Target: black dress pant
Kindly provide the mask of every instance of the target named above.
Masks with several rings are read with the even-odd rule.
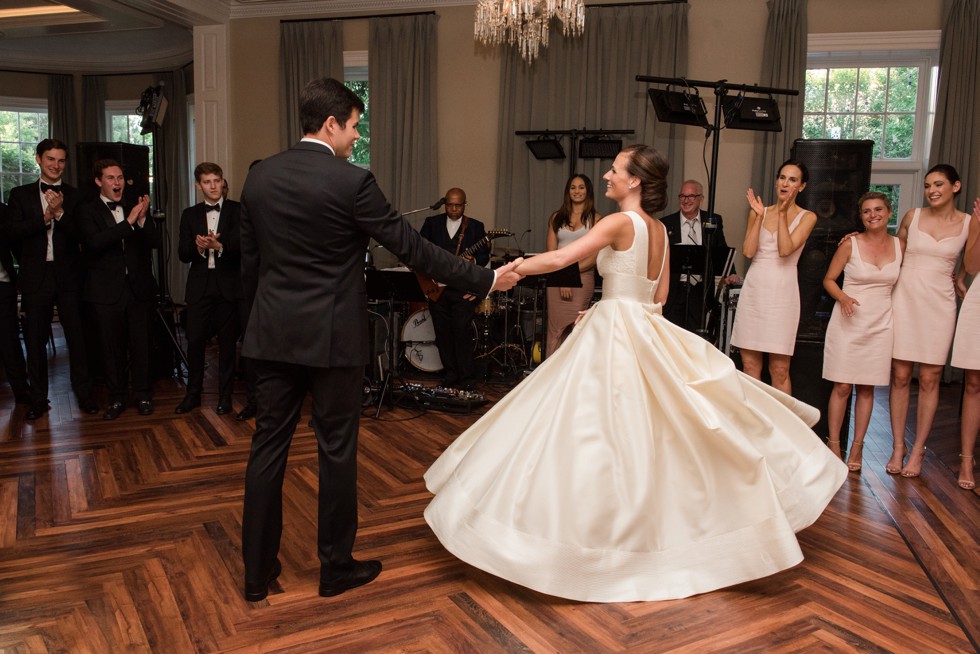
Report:
[[[477,302],[465,299],[462,293],[454,289],[446,288],[438,301],[429,303],[435,334],[437,348],[443,365],[447,385],[459,383],[473,383],[476,378],[474,359],[474,333],[472,322]]]
[[[27,353],[27,369],[31,387],[33,405],[44,405],[48,399],[48,364],[47,347],[55,306],[57,306],[59,319],[67,344],[70,368],[70,379],[73,390],[79,399],[86,399],[90,397],[92,389],[85,332],[82,317],[80,291],[59,289],[56,279],[55,264],[47,261],[44,267],[44,273],[40,287],[32,291],[23,293],[21,302],[25,315],[24,335]]]
[[[230,399],[233,390],[236,348],[239,333],[238,322],[238,301],[234,299],[226,299],[220,292],[214,272],[210,270],[206,276],[206,287],[202,297],[185,308],[185,329],[188,341],[188,355],[189,376],[186,394],[198,397],[202,394],[207,339],[213,334],[217,334],[219,350],[219,403]]]
[[[24,354],[20,343],[16,288],[14,282],[0,282],[0,355],[6,379],[10,385],[17,402],[32,402],[25,362]]]
[[[152,399],[150,372],[149,325],[153,302],[138,299],[127,283],[119,300],[113,304],[93,304],[99,328],[104,360],[106,382],[109,392],[109,402],[126,402],[128,377],[132,379],[133,395],[137,401]]]
[[[279,551],[282,528],[282,489],[289,448],[306,394],[313,392],[313,425],[318,444],[319,489],[318,494],[318,556],[321,563],[321,574],[329,575],[332,568],[349,569],[357,527],[357,441],[361,402],[363,366],[336,368],[316,368],[287,363],[252,359],[256,371],[258,412],[246,474],[242,532],[242,545],[246,583],[262,583],[267,579]]]
[[[243,356],[239,356],[238,366],[242,373],[245,381],[246,389],[246,404],[252,407],[256,407],[257,403],[256,396],[256,375],[254,363],[250,358]],[[249,314],[247,304],[244,300],[240,300],[238,304],[240,335],[243,341],[249,318]]]

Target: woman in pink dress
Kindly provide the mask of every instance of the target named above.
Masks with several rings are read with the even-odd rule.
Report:
[[[964,490],[972,490],[976,487],[973,473],[974,461],[974,451],[977,435],[980,430],[980,283],[975,279],[961,307],[955,334],[952,357],[952,364],[965,370],[965,391],[963,399],[961,417],[961,462],[957,485]],[[975,276],[980,270],[980,199],[975,199],[963,263],[966,272]]]
[[[562,208],[551,214],[547,236],[547,251],[552,251],[565,246],[584,235],[602,217],[594,210],[594,195],[592,181],[586,175],[574,174],[566,183]],[[595,288],[595,256],[584,259],[579,264],[582,284],[581,288],[557,287],[547,289],[547,307],[548,323],[546,356],[550,356],[558,347],[562,332],[575,321],[579,313],[589,307]]]
[[[841,456],[840,433],[847,404],[851,398],[852,386],[857,386],[855,410],[855,434],[847,462],[850,471],[857,472],[862,468],[863,441],[869,425],[874,402],[874,386],[889,384],[893,340],[892,291],[898,279],[902,260],[903,244],[899,239],[888,234],[887,227],[892,215],[892,205],[887,195],[875,192],[864,193],[859,202],[860,214],[865,231],[844,240],[833,257],[823,281],[824,288],[836,302],[826,333],[823,369],[823,378],[834,383],[828,406],[828,445],[837,457]],[[845,280],[843,290],[836,282],[843,270]]]
[[[923,462],[926,442],[932,426],[938,402],[940,376],[950,352],[956,321],[956,296],[954,286],[954,268],[967,239],[970,215],[957,210],[954,203],[961,186],[957,170],[946,164],[938,164],[927,172],[924,185],[927,207],[908,211],[902,220],[897,236],[907,244],[900,276],[893,294],[895,332],[889,401],[893,439],[893,452],[885,471],[907,477],[918,477]],[[911,379],[915,363],[919,363],[918,380],[918,401],[915,438],[908,460],[903,463],[905,452],[904,436],[908,411]]]
[[[764,354],[769,353],[769,369],[772,386],[786,393],[791,394],[789,371],[799,321],[800,303],[797,275],[797,265],[803,246],[816,223],[816,215],[796,205],[796,198],[806,185],[809,173],[802,163],[787,161],[780,166],[776,181],[777,202],[767,208],[750,188],[746,196],[751,207],[743,245],[743,255],[753,260],[741,290],[731,341],[740,350],[745,373],[761,381]]]

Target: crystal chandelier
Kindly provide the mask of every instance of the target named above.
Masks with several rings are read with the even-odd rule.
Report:
[[[523,59],[530,65],[538,55],[540,48],[548,46],[549,25],[552,18],[556,18],[561,22],[563,36],[579,36],[584,32],[585,0],[479,0],[476,10],[474,37],[485,45],[496,46],[505,41],[511,45],[517,44]]]

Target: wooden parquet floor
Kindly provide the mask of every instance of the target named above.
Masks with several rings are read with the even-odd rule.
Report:
[[[130,409],[113,423],[79,413],[69,390],[66,352],[62,340],[52,363],[52,412],[34,423],[25,422],[4,384],[0,401],[0,653],[225,652],[972,652],[980,642],[980,555],[977,548],[980,514],[977,494],[956,488],[959,383],[943,387],[943,402],[921,478],[904,479],[884,474],[890,443],[884,388],[878,401],[861,474],[852,474],[817,524],[799,534],[806,560],[794,569],[761,580],[683,600],[624,604],[582,604],[539,594],[471,568],[444,551],[421,516],[430,496],[422,484],[422,473],[454,437],[478,417],[398,409],[362,419],[359,474],[361,525],[355,554],[384,561],[378,581],[330,600],[317,596],[318,563],[315,557],[316,448],[304,414],[294,441],[284,487],[283,573],[265,602],[243,601],[240,533],[244,471],[252,426],[214,413],[215,395],[205,396],[205,407],[181,417],[172,413],[184,390],[176,381],[164,380],[155,385],[156,414],[143,418]]]

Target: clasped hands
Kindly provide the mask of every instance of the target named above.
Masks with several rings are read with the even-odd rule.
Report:
[[[514,287],[524,276],[514,270],[525,260],[520,257],[496,269],[495,281],[489,292],[498,291],[505,291]],[[463,297],[469,300],[476,299],[476,295],[468,294]]]
[[[221,250],[223,246],[218,239],[220,238],[220,234],[210,230],[207,235],[195,235],[195,242],[199,252],[202,256],[207,250]]]
[[[141,228],[145,220],[150,204],[149,195],[142,195],[138,200],[136,205],[131,210],[126,219],[129,224],[133,225],[138,222]]]
[[[63,212],[62,208],[64,199],[63,193],[48,189],[44,192],[44,196],[47,203],[46,209],[43,215],[44,222],[48,224],[59,217]]]

